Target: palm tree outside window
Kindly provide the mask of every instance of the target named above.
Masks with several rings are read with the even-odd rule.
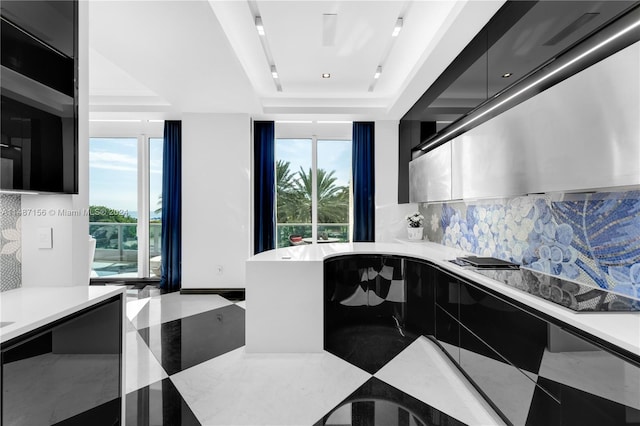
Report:
[[[351,140],[319,139],[313,137],[309,139],[276,139],[276,247],[282,247],[292,245],[291,237],[301,237],[303,241],[308,243],[339,242],[349,242],[351,235],[351,144]]]

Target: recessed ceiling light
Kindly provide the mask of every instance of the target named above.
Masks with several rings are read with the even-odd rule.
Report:
[[[264,28],[261,17],[259,16],[258,15],[255,19],[255,25],[259,35],[264,36],[265,34]]]
[[[331,76],[331,74],[329,73],[323,73],[322,76],[322,78],[330,78]]]
[[[271,67],[271,72],[272,76],[274,79],[278,79],[279,77],[276,67],[273,64]]]
[[[392,33],[392,37],[397,37],[403,26],[403,18],[398,18],[395,25]]]
[[[506,74],[505,72],[502,76],[502,78],[508,78],[513,75],[511,74],[513,73],[508,72]]]
[[[374,79],[378,79],[380,76],[382,71],[382,67],[380,66],[378,66],[374,75]]]

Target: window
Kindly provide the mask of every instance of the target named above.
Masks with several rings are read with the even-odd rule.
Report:
[[[90,218],[89,233],[97,240],[92,270],[92,277],[109,277],[128,278],[159,277],[160,267],[161,222],[162,162],[163,139],[140,136],[119,138],[99,137],[90,138],[89,167],[90,171],[89,190]]]
[[[351,189],[351,140],[345,138],[350,133],[351,124],[342,125],[342,131],[337,133],[344,138],[320,138],[316,136],[303,138],[279,137],[305,133],[305,129],[292,129],[277,123],[276,128],[275,155],[276,163],[276,248],[297,244],[333,242],[348,242],[351,238],[351,204],[350,199]]]

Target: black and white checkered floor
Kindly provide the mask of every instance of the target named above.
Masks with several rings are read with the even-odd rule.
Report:
[[[128,295],[127,309],[126,400],[126,425],[386,425],[496,425],[504,423],[436,346],[424,336],[406,336],[392,354],[375,365],[363,365],[347,351],[335,354],[326,351],[320,354],[257,354],[244,352],[245,302],[235,303],[217,295],[182,295],[175,293],[160,295],[155,289],[131,290]],[[545,385],[561,387],[564,393],[587,392],[603,410],[619,410],[624,415],[625,405],[640,409],[640,378],[636,387],[623,395],[613,395],[606,385],[606,379],[600,380],[600,388],[594,389],[565,369],[570,363],[599,362],[589,356],[567,359],[567,355],[546,353],[541,356],[538,371],[530,372],[531,383],[521,388],[513,388],[514,416],[522,420],[521,424],[548,424],[547,419],[529,415],[528,407],[544,404],[534,383],[544,381]],[[499,362],[486,358],[478,362],[489,379],[493,369],[501,368]],[[361,350],[375,351],[375,345],[358,344]],[[589,421],[579,424],[599,424]]]

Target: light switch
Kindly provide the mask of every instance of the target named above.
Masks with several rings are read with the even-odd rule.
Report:
[[[37,233],[38,231],[38,249],[52,249],[53,245],[52,244],[52,238],[53,228],[38,228]]]

